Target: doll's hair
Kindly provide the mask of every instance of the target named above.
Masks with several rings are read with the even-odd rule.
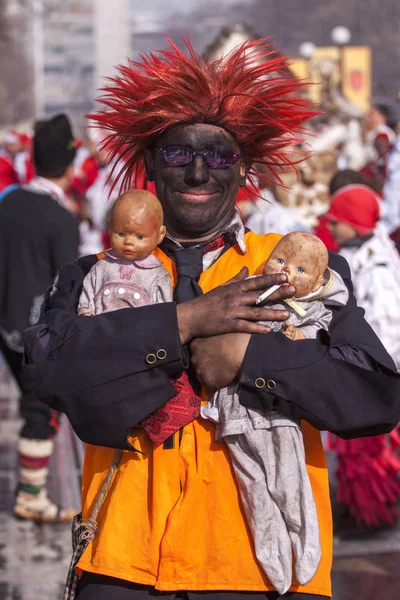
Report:
[[[266,184],[280,182],[279,172],[294,164],[287,149],[300,143],[305,131],[302,124],[316,114],[310,102],[299,94],[307,84],[290,74],[288,59],[274,50],[266,39],[247,42],[234,50],[225,58],[209,61],[198,54],[189,40],[184,40],[186,52],[182,51],[168,37],[169,49],[141,55],[141,62],[128,61],[127,65],[120,65],[115,76],[108,79],[107,85],[101,90],[104,94],[99,99],[105,108],[89,116],[97,126],[109,132],[103,143],[109,150],[110,160],[114,161],[114,173],[122,191],[131,187],[145,176],[145,152],[153,147],[158,138],[173,127],[202,123],[218,126],[231,133],[238,143],[247,169],[247,180],[254,187],[260,177]]]

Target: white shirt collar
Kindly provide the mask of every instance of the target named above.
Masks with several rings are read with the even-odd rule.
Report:
[[[67,199],[64,190],[58,185],[52,181],[40,176],[36,176],[30,183],[24,186],[23,185],[24,189],[38,193],[42,193],[51,195],[59,204],[65,208],[67,208]]]
[[[245,254],[247,250],[245,240],[245,235],[246,231],[240,214],[236,208],[235,213],[231,220],[226,226],[226,227],[219,232],[218,235],[221,235],[225,233],[231,232],[234,236],[239,246],[242,253]],[[179,248],[183,246],[168,233],[167,232],[166,236],[169,240],[173,241]],[[203,242],[199,243],[199,245]]]
[[[226,227],[217,234],[221,235],[225,233],[230,233],[232,234],[242,253],[245,254],[247,250],[245,240],[245,229],[240,214],[236,209],[233,217]],[[223,247],[207,252],[203,256],[203,270],[207,269],[213,264],[214,264],[219,257],[224,251]],[[183,246],[167,233],[167,236],[178,248]]]

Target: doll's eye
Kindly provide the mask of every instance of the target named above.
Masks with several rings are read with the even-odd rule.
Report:
[[[137,239],[139,240],[143,240],[144,238],[144,236],[142,235],[137,235]]]
[[[297,271],[300,273],[304,273],[304,269],[301,267],[297,267]]]
[[[118,237],[123,237],[126,235],[122,232],[118,232]]]
[[[277,258],[277,263],[282,265],[284,264],[284,260],[280,258],[278,260]]]

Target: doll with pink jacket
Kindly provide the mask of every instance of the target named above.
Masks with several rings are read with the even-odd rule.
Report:
[[[172,301],[172,286],[169,274],[160,260],[151,253],[162,241],[167,233],[163,221],[163,211],[160,203],[154,195],[144,190],[132,190],[121,195],[113,205],[109,219],[109,232],[112,249],[106,251],[106,257],[95,264],[85,278],[78,306],[78,315],[90,316],[128,307],[138,307],[156,303]]]
[[[114,202],[108,222],[111,248],[105,252],[105,256],[96,263],[85,277],[77,309],[79,316],[92,317],[103,313],[121,309],[142,307],[147,305],[173,301],[173,290],[170,275],[158,258],[152,253],[163,240],[166,234],[166,228],[163,223],[163,209],[155,194],[139,189],[125,192]],[[176,391],[176,395],[157,411],[151,414],[139,424],[145,431],[154,444],[161,444],[177,430],[198,416],[198,399],[190,386],[187,374],[184,370],[179,378],[170,382]],[[144,360],[151,364],[166,358],[166,350],[158,349],[155,354],[150,353]]]

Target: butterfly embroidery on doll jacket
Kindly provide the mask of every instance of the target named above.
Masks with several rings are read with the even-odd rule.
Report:
[[[124,280],[125,279],[130,280],[135,271],[133,267],[124,265],[119,266],[119,271],[120,279]]]

